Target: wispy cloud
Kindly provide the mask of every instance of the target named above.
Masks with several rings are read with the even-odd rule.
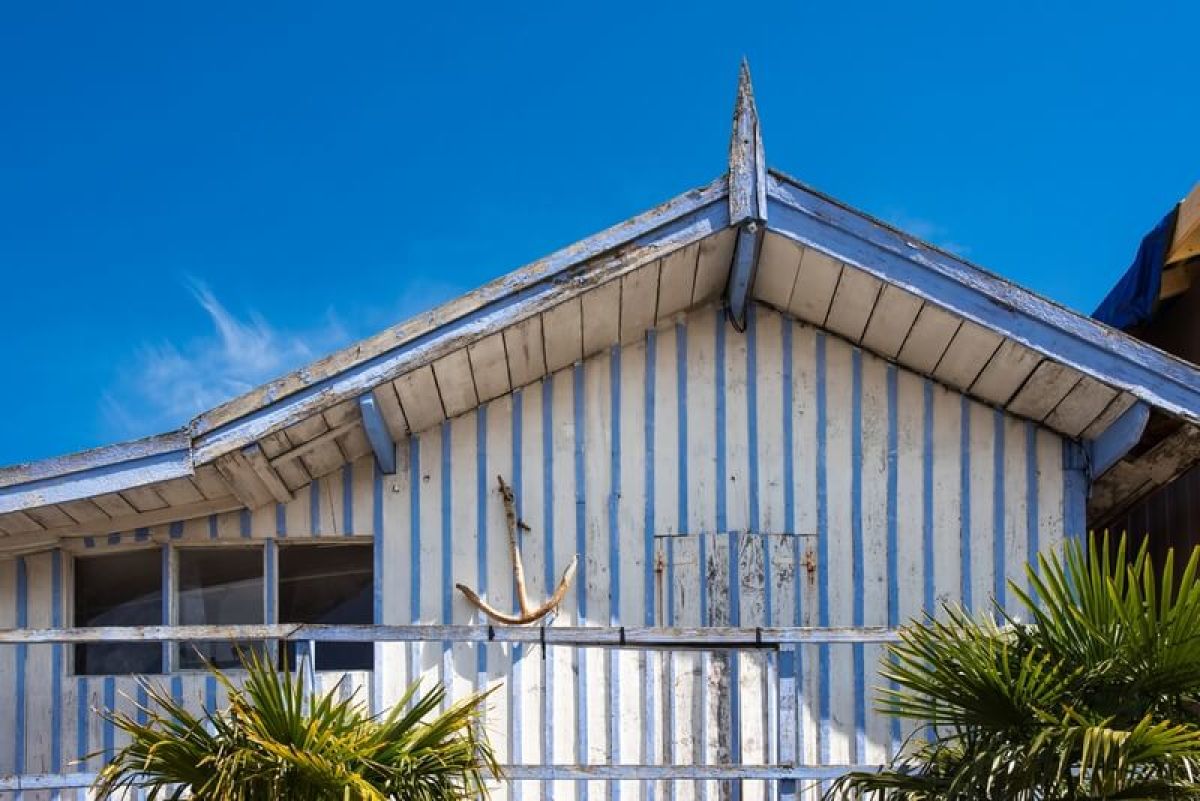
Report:
[[[201,281],[188,280],[185,288],[207,318],[208,328],[200,334],[181,342],[164,339],[143,343],[101,397],[101,412],[111,436],[121,438],[141,436],[181,426],[195,415],[373,332],[424,310],[457,293],[453,285],[419,280],[405,286],[394,303],[356,310],[350,325],[331,307],[315,325],[295,329],[273,324],[253,309],[237,315],[221,302],[216,293]]]
[[[318,325],[303,331],[283,330],[271,325],[254,310],[241,317],[231,312],[208,286],[198,281],[188,281],[187,288],[194,302],[204,311],[210,327],[206,332],[180,343],[164,339],[143,344],[101,398],[106,421],[118,436],[137,436],[181,425],[199,412],[217,405],[348,341],[350,335],[331,310]]]
[[[891,224],[917,238],[958,256],[967,257],[971,250],[969,246],[953,238],[946,227],[936,222],[917,216],[913,216],[901,211],[894,210],[884,216]]]

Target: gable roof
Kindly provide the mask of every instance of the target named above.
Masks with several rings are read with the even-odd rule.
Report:
[[[179,432],[0,470],[0,536],[0,547],[43,548],[60,536],[150,524],[288,499],[292,491],[347,461],[373,451],[386,471],[394,442],[619,342],[629,341],[685,310],[721,299],[739,329],[749,302],[769,304],[962,392],[1085,443],[1106,444],[1092,455],[1112,452],[1111,438],[1143,424],[1150,408],[1194,426],[1200,422],[1200,374],[1194,366],[1067,309],[846,206],[779,172],[767,170],[748,70],[742,65],[727,174],[423,314],[203,413]],[[1106,458],[1092,460],[1095,477],[1107,469]]]

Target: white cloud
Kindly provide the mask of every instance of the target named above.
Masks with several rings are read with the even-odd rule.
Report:
[[[202,282],[189,280],[185,286],[207,318],[209,330],[179,343],[168,339],[145,342],[118,372],[109,388],[102,393],[100,410],[109,436],[122,439],[143,436],[180,427],[198,414],[359,339],[429,309],[461,292],[451,283],[418,279],[404,283],[394,301],[354,310],[353,315],[342,315],[330,308],[316,324],[292,329],[272,324],[254,309],[237,315],[222,303],[215,292]]]
[[[951,238],[949,230],[941,224],[919,217],[912,216],[900,211],[894,211],[884,217],[895,227],[921,240],[929,243],[948,252],[964,258],[970,253],[970,247]]]
[[[144,343],[115,377],[113,384],[102,394],[101,409],[106,425],[117,438],[141,436],[181,426],[197,414],[350,342],[352,335],[331,309],[317,325],[301,330],[286,330],[272,325],[254,310],[240,317],[229,310],[209,287],[199,281],[189,281],[186,288],[207,317],[211,329],[180,344],[167,339]]]

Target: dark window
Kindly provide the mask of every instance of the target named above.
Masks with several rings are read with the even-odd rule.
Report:
[[[74,625],[80,627],[162,625],[162,555],[158,548],[128,552],[75,558],[74,564]],[[158,643],[88,643],[75,645],[75,672],[82,675],[158,673],[162,671],[162,646]]]
[[[263,552],[260,547],[220,548],[180,548],[178,552],[178,622],[182,625],[199,625],[260,624],[264,622]],[[179,666],[186,669],[203,668],[207,659],[223,668],[240,666],[238,650],[248,646],[225,642],[180,643]]]
[[[355,544],[329,545],[305,545],[281,545],[279,553],[279,619],[281,623],[366,624],[373,623],[373,565],[372,546]],[[316,670],[371,670],[373,665],[373,645],[369,643],[349,643],[319,642],[316,646]],[[297,665],[295,643],[290,643],[287,652],[289,666]]]

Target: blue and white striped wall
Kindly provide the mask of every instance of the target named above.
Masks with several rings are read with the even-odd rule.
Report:
[[[164,545],[163,576],[169,575],[170,553],[176,548],[267,541],[266,571],[274,569],[274,544],[285,539],[330,539],[381,540],[383,532],[383,481],[370,458],[360,459],[298,491],[292,502],[251,512],[230,512],[188,521],[123,532],[105,532],[74,540],[67,549],[0,561],[0,627],[55,627],[71,623],[71,560],[75,555]],[[132,712],[146,696],[133,677],[73,676],[71,647],[66,645],[0,646],[0,774],[94,772],[104,761],[99,755],[81,763],[80,757],[121,747],[126,739],[91,710],[103,707]],[[194,711],[224,703],[224,691],[213,678],[197,672],[185,672],[159,679],[176,697],[185,699]],[[23,792],[23,799],[75,798],[74,791],[57,792]],[[354,675],[343,686],[346,691],[371,691],[366,675]],[[319,674],[321,686],[333,686],[342,675]],[[270,594],[263,600],[270,616],[277,607]]]
[[[992,594],[1008,600],[1003,577],[1017,576],[1028,555],[1061,542],[1064,516],[1082,508],[1083,484],[1064,480],[1064,445],[1056,434],[988,408],[763,306],[755,306],[745,335],[733,331],[721,310],[710,306],[400,443],[396,475],[377,477],[368,461],[355,462],[348,484],[333,476],[280,511],[269,509],[249,516],[249,536],[375,535],[382,623],[483,623],[453,587],[465,582],[502,609],[516,606],[497,474],[514,486],[527,531],[522,537],[528,585],[537,599],[550,593],[573,554],[580,558],[576,580],[557,619],[560,624],[791,626],[897,625],[945,601],[985,610]],[[487,719],[502,763],[761,763],[776,760],[776,660],[773,655],[647,652],[434,643],[382,645],[374,692],[388,703],[414,678],[441,678],[457,694],[504,684],[493,697]],[[798,666],[800,753],[805,764],[878,763],[901,733],[871,710],[879,645],[802,647]],[[725,791],[715,783],[524,781],[498,788],[499,798],[716,798]],[[30,698],[22,707],[25,746],[0,753],[0,771],[53,769],[51,740],[32,734],[34,721],[59,715],[65,755],[75,754],[76,678],[62,676],[64,708]],[[0,615],[27,614],[30,626],[51,623],[52,556],[0,563]],[[50,676],[48,645],[0,651],[3,676]],[[237,515],[216,522],[218,536],[236,538],[247,528]],[[0,711],[0,732],[12,730],[17,713],[9,690]],[[184,539],[209,537],[209,522],[184,524]],[[106,679],[88,681],[91,703],[104,703]],[[761,782],[746,783],[746,798],[770,792]]]

